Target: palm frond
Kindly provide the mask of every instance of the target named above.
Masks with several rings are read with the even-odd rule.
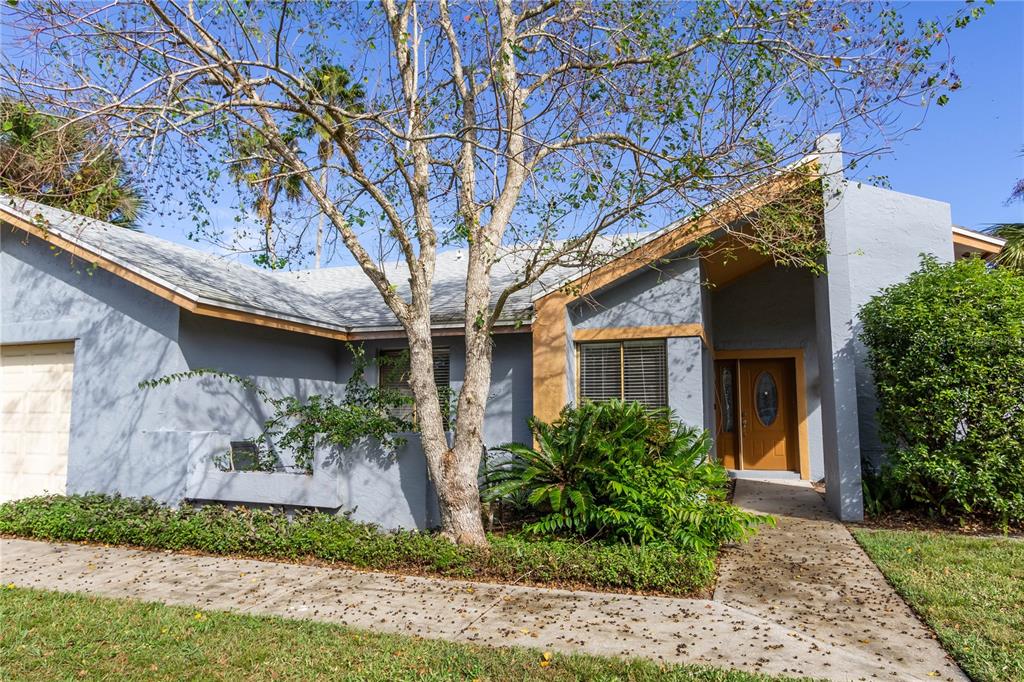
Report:
[[[991,231],[992,234],[1005,240],[1005,244],[1000,252],[994,259],[998,265],[1024,273],[1024,223],[1006,223],[995,226]]]

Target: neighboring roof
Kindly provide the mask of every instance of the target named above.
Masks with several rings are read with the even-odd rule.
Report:
[[[996,254],[1000,252],[1005,245],[1006,240],[989,234],[954,225],[952,228],[954,245],[965,251],[979,252],[986,255]]]

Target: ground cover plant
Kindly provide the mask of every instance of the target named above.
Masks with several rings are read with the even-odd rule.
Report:
[[[715,682],[760,682],[781,678],[694,666],[671,666],[645,661],[562,654],[522,648],[496,648],[361,631],[331,624],[193,610],[188,608],[6,587],[0,590],[0,611],[5,626],[0,630],[0,669],[8,680],[68,679],[169,680],[393,680],[567,680]]]
[[[894,508],[909,508],[946,518],[984,517],[1004,526],[1024,521],[1024,276],[1006,268],[992,268],[978,258],[943,264],[925,257],[921,268],[904,282],[888,288],[865,305],[859,313],[878,397],[878,425],[887,449],[886,463],[880,469],[868,462],[866,497],[869,510],[878,513]]]
[[[897,591],[935,631],[943,645],[974,681],[988,682],[1024,679],[1024,541],[987,537],[971,537],[949,532],[933,532],[855,529],[853,534]]]
[[[696,594],[707,590],[714,580],[713,553],[690,551],[667,545],[633,546],[626,544],[505,535],[490,537],[489,547],[458,546],[435,533],[410,531],[382,532],[378,527],[322,512],[297,512],[290,518],[280,511],[216,506],[168,508],[153,501],[101,495],[32,497],[0,505],[0,534],[56,541],[85,541],[170,550],[193,550],[213,554],[243,555],[257,558],[291,560],[314,559],[368,569],[428,574],[448,577],[586,587],[594,589],[642,591],[679,595]]]
[[[537,446],[509,443],[497,448],[484,485],[484,499],[514,504],[533,517],[523,529],[536,534],[586,538],[603,538],[639,545],[661,544],[694,551],[712,552],[724,542],[744,540],[762,523],[771,523],[771,518],[743,511],[727,502],[728,477],[724,468],[710,457],[710,440],[705,432],[680,424],[667,409],[649,409],[637,402],[612,401],[564,407],[557,422],[547,424],[533,419],[530,424]]]

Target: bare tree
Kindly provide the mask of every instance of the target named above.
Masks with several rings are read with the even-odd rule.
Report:
[[[408,337],[412,387],[423,450],[440,499],[443,533],[460,543],[484,544],[477,485],[483,423],[491,375],[492,332],[510,294],[529,286],[556,265],[594,263],[607,256],[598,235],[667,223],[777,172],[809,152],[821,133],[841,132],[850,151],[872,153],[911,126],[899,114],[919,117],[936,97],[940,105],[959,85],[946,50],[946,34],[981,14],[972,6],[944,20],[907,26],[890,6],[832,0],[797,2],[740,0],[689,4],[584,0],[479,0],[465,3],[380,0],[380,4],[150,0],[80,4],[59,0],[24,0],[4,10],[6,42],[2,72],[5,95],[63,112],[71,121],[100,118],[127,156],[147,165],[150,179],[174,177],[185,164],[209,165],[205,178],[232,164],[266,169],[302,182],[304,204],[321,213],[392,312]],[[439,246],[466,246],[464,384],[458,397],[453,444],[449,445],[432,371],[431,288]],[[814,249],[786,249],[794,240],[755,230],[743,236],[783,259],[815,263]],[[341,66],[364,91],[356,98],[324,92],[314,74]],[[496,290],[491,275],[495,263],[510,253],[520,260],[518,281]],[[317,154],[316,143],[295,137],[296,120],[309,122],[329,137],[334,152]],[[255,135],[266,143],[240,161],[231,142]],[[391,281],[388,257],[405,264],[409,282]]]

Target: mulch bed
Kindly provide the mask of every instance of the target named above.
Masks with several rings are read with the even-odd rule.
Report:
[[[1007,532],[987,519],[972,518],[961,520],[949,520],[931,517],[913,511],[894,511],[875,517],[866,517],[863,522],[847,524],[855,527],[884,530],[948,532],[976,536],[1003,536],[1024,539],[1024,526],[1011,525]]]

